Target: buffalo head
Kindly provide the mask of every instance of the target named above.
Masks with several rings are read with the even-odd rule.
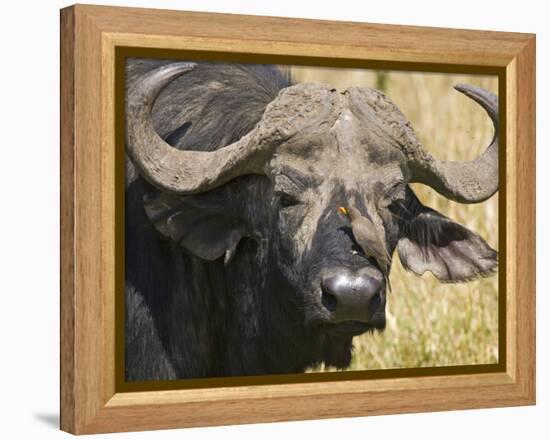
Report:
[[[239,252],[255,251],[262,282],[271,284],[270,294],[279,294],[295,304],[305,328],[314,328],[347,338],[373,328],[383,328],[385,324],[386,282],[378,264],[361,253],[346,221],[335,209],[342,205],[355,206],[370,222],[391,256],[396,248],[403,266],[419,275],[428,270],[444,282],[462,281],[494,272],[498,256],[481,237],[420,203],[407,184],[415,182],[426,184],[448,198],[463,203],[478,203],[490,197],[498,190],[498,139],[496,134],[491,144],[481,156],[470,162],[439,161],[422,147],[410,124],[398,108],[381,92],[368,88],[350,88],[341,93],[327,86],[316,84],[298,84],[283,88],[269,104],[254,127],[231,143],[210,152],[198,143],[181,151],[156,132],[151,114],[158,96],[173,80],[195,68],[193,63],[172,63],[148,72],[127,91],[127,152],[143,178],[157,189],[157,194],[144,202],[147,214],[160,232],[200,259],[225,261],[227,270],[243,270],[238,264]],[[481,105],[492,120],[497,134],[498,116],[497,99],[493,94],[472,86],[462,85],[455,88]],[[205,114],[204,129],[217,133],[226,129],[223,118],[213,125]],[[201,124],[201,113],[188,123]],[[344,366],[350,358],[334,362]]]

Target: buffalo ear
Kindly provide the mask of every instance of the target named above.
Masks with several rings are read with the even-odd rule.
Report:
[[[207,193],[203,195],[180,197],[162,193],[145,199],[144,204],[145,211],[150,221],[162,236],[177,243],[193,255],[206,260],[212,261],[224,256],[224,263],[228,263],[234,253],[239,242],[245,235],[245,226],[242,221],[224,212],[223,206],[219,205],[217,200],[212,200]]]
[[[487,276],[494,273],[498,265],[498,253],[489,246],[485,240],[462,225],[458,224],[436,211],[421,204],[412,191],[408,189],[405,204],[400,213],[405,219],[401,228],[401,235],[397,248],[402,265],[408,270],[420,275],[427,271],[432,272],[436,278],[444,282],[455,282],[468,281],[480,276]]]

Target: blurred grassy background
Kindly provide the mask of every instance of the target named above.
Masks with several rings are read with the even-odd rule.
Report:
[[[354,339],[354,356],[350,370],[482,364],[496,363],[498,359],[498,275],[463,284],[441,284],[429,272],[420,278],[404,270],[395,254],[390,278],[393,290],[387,297],[387,328],[383,333],[367,334]],[[291,74],[296,81],[327,83],[340,90],[353,86],[367,86],[381,89],[392,99],[411,122],[423,145],[441,160],[470,160],[476,157],[487,147],[493,136],[492,124],[484,111],[476,104],[453,89],[453,85],[460,83],[474,84],[498,93],[498,79],[493,76],[436,74],[401,72],[380,72],[350,69],[315,68],[291,66]],[[423,203],[462,224],[479,234],[498,251],[498,194],[481,204],[465,205],[447,200],[428,187],[414,184],[413,189]],[[328,370],[321,366],[317,371]]]

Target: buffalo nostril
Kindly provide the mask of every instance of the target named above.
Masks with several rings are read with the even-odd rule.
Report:
[[[382,301],[381,296],[380,294],[375,294],[370,300],[368,304],[368,311],[371,316],[375,314],[379,309],[381,305]]]
[[[322,293],[321,298],[321,302],[324,307],[329,311],[331,312],[335,311],[337,305],[337,301],[336,297],[332,294],[328,292],[323,290]]]

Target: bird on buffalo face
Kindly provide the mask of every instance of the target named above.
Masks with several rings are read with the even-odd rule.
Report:
[[[354,239],[361,248],[364,254],[368,258],[373,256],[384,276],[389,291],[391,291],[391,286],[389,280],[389,271],[391,264],[391,258],[388,252],[385,244],[378,233],[375,225],[371,219],[363,215],[354,207],[338,207],[338,211],[347,218],[349,219]]]

